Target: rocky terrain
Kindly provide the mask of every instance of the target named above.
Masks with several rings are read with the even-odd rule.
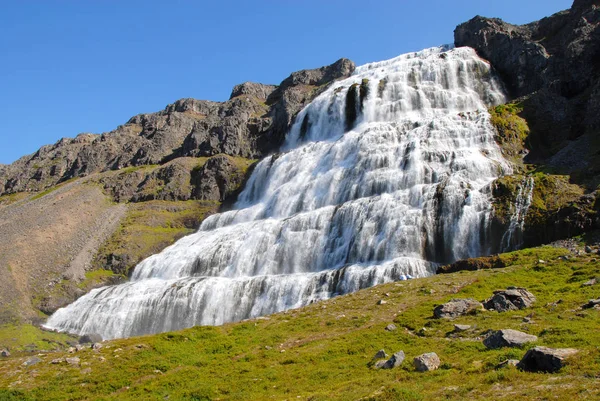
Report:
[[[345,58],[329,66],[293,73],[278,86],[246,82],[233,88],[230,100],[221,103],[184,98],[156,113],[138,115],[113,131],[99,135],[81,134],[72,139],[64,138],[53,145],[48,145],[10,165],[0,165],[0,267],[4,272],[0,281],[0,322],[36,322],[95,286],[127,277],[132,267],[146,257],[160,251],[177,239],[195,230],[204,217],[233,202],[257,159],[278,149],[296,114],[330,83],[353,73],[354,64]]]
[[[521,164],[515,176],[502,178],[494,189],[497,200],[497,220],[504,232],[507,220],[503,212],[509,209],[504,201],[514,204],[516,195],[528,176],[534,179],[533,203],[525,219],[524,246],[531,246],[578,234],[599,226],[600,148],[600,0],[575,0],[571,8],[530,24],[516,26],[498,19],[477,16],[455,29],[455,45],[475,47],[480,56],[490,61],[503,80],[512,98],[510,105],[492,110],[499,133],[498,139],[507,156]]]

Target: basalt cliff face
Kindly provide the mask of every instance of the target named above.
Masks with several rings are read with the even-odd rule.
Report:
[[[508,111],[504,108],[498,116],[500,138],[506,140],[507,131],[513,138],[521,136],[521,155],[528,166],[517,175],[499,180],[496,187],[497,200],[508,194],[512,202],[526,185],[526,177],[532,178],[531,207],[527,216],[523,216],[524,230],[522,241],[526,245],[534,245],[577,234],[600,225],[598,219],[599,202],[597,192],[600,180],[600,0],[576,0],[571,8],[530,24],[516,26],[494,18],[476,17],[455,29],[455,42],[457,46],[470,46],[491,63],[505,83],[514,107]]]

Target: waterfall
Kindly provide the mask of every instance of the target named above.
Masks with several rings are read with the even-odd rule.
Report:
[[[336,82],[299,113],[280,153],[266,158],[257,165],[232,211],[208,217],[196,233],[183,238],[161,252],[139,263],[128,283],[96,289],[51,316],[45,327],[77,333],[98,333],[107,339],[173,330],[198,325],[215,325],[281,311],[386,282],[434,274],[439,264],[487,253],[493,246],[486,236],[491,220],[491,182],[501,175],[512,172],[495,142],[487,107],[504,102],[503,92],[488,63],[478,57],[473,49],[440,47],[362,66],[348,79]]]
[[[531,177],[526,177],[519,186],[514,205],[514,211],[511,217],[507,231],[503,235],[501,242],[501,248],[502,252],[507,252],[519,248],[523,242],[522,235],[526,216],[531,204],[534,186],[534,179]]]

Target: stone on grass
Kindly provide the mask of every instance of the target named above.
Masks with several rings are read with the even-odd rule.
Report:
[[[94,343],[91,348],[95,350],[98,350],[102,348],[103,347],[101,343]]]
[[[524,288],[510,287],[506,290],[502,290],[494,291],[494,295],[484,302],[484,307],[489,310],[494,310],[498,312],[503,312],[523,309],[531,306],[536,300],[535,296],[525,289]]]
[[[433,352],[429,353],[426,353],[419,356],[415,357],[413,363],[417,371],[422,372],[435,370],[439,368],[441,362],[437,354]]]
[[[398,352],[394,353],[390,359],[386,361],[384,365],[381,367],[384,369],[391,369],[397,367],[399,367],[403,362],[405,358],[405,354],[402,350]]]
[[[454,327],[454,331],[457,332],[462,332],[467,331],[471,329],[471,326],[469,325],[465,325],[455,324]]]
[[[103,341],[102,336],[98,334],[94,333],[89,333],[91,334],[86,334],[82,335],[79,339],[79,343],[81,344],[92,343],[98,343]]]
[[[397,329],[396,325],[392,324],[390,324],[385,327],[386,332],[387,331],[395,331]]]
[[[453,299],[445,304],[439,305],[434,309],[434,316],[437,318],[442,318],[451,319],[460,316],[468,314],[472,314],[477,311],[482,310],[482,304],[476,300],[468,298],[470,299]]]
[[[382,349],[381,349],[374,355],[373,359],[378,359],[387,358],[388,356],[384,350]]]
[[[85,345],[81,344],[76,344],[75,346],[75,350],[77,351],[81,351],[86,348],[88,348]]]
[[[378,361],[374,364],[375,369],[382,369],[386,364],[387,362],[388,361],[383,359]]]
[[[35,356],[26,360],[22,365],[28,367],[36,364],[42,362],[42,361],[39,357]]]
[[[593,251],[593,249],[589,246],[586,245],[585,248],[585,252],[588,253],[592,253]]]
[[[501,330],[495,331],[485,339],[484,339],[483,343],[487,348],[492,349],[506,347],[520,347],[529,342],[534,342],[538,340],[537,336],[532,335],[515,330],[510,329]]]
[[[73,358],[67,358],[65,359],[68,364],[73,365],[79,365],[80,363],[80,358],[76,357],[71,357]]]
[[[382,299],[380,299],[377,303],[378,305],[382,305],[387,304],[387,301],[386,301]]]
[[[510,366],[516,367],[519,363],[521,361],[514,359],[510,359],[502,362],[496,367],[498,368],[502,368]]]
[[[534,372],[556,372],[562,368],[565,364],[566,359],[578,353],[578,350],[569,348],[557,349],[539,346],[529,350],[521,360],[517,366],[522,370]]]
[[[598,299],[593,299],[589,300],[587,304],[583,305],[582,308],[586,309],[593,308],[597,305],[600,305],[600,298]]]
[[[10,352],[6,349],[2,349],[1,351],[0,349],[0,356],[4,357],[8,357],[10,356]]]
[[[65,358],[55,358],[57,359],[53,359],[50,363],[51,364],[60,364],[64,362],[65,362]]]

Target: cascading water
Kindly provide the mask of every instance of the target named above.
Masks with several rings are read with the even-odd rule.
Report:
[[[525,222],[525,218],[531,204],[534,185],[534,179],[531,177],[526,177],[520,185],[515,199],[514,210],[508,227],[501,240],[501,250],[504,252],[519,248],[523,242],[522,235]]]
[[[299,114],[281,154],[271,156],[258,163],[233,211],[208,217],[197,232],[140,263],[127,284],[96,289],[54,314],[45,325],[50,328],[77,333],[98,333],[107,339],[178,329],[195,325],[213,325],[276,312],[389,281],[433,274],[438,264],[488,253],[493,245],[487,239],[491,210],[491,181],[511,170],[496,145],[487,106],[504,102],[503,92],[487,65],[471,48],[434,48],[359,67],[351,78],[336,82]]]

